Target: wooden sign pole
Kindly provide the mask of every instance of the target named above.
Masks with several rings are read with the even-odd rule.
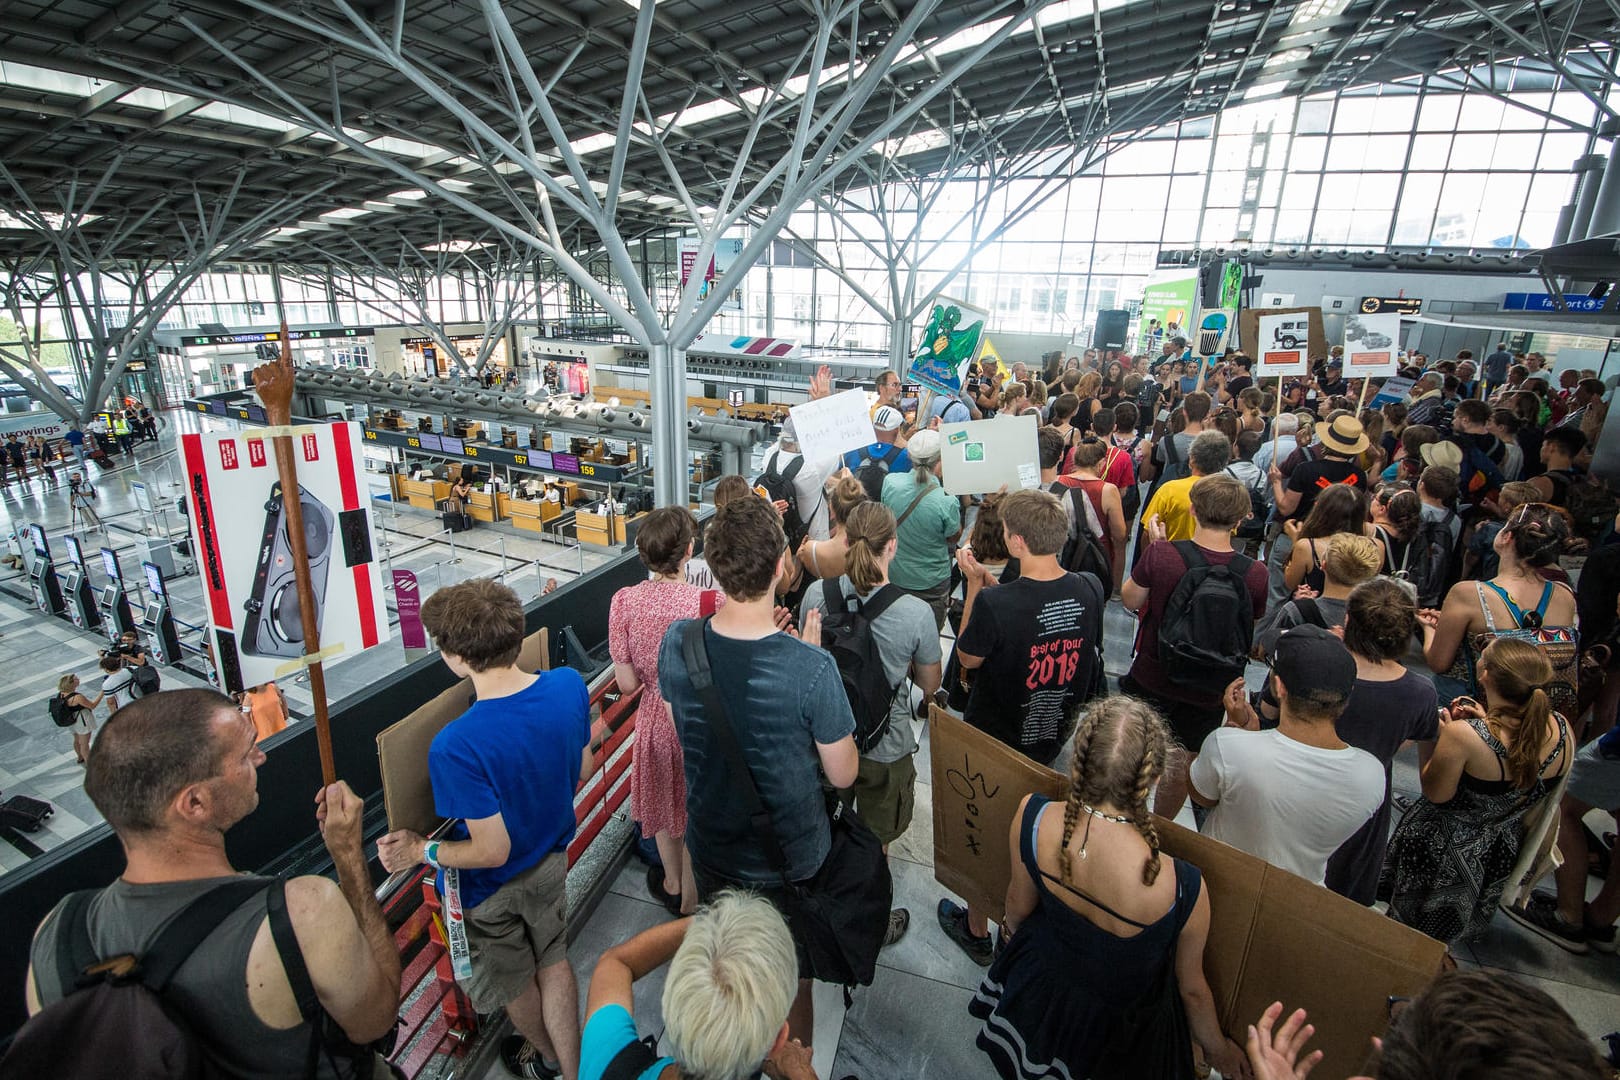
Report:
[[[291,407],[294,385],[294,373],[287,322],[281,322],[281,356],[254,369],[254,387],[264,407],[270,427],[283,429],[272,438],[280,482],[284,520],[294,568],[305,658],[317,657],[320,652],[318,610],[312,585],[293,437],[285,431],[291,424]],[[318,659],[307,664],[324,785],[332,785],[336,780],[323,667]]]
[[[1365,376],[1363,382],[1363,387],[1361,393],[1357,411],[1359,416],[1360,411],[1365,408],[1370,385],[1370,376]]]

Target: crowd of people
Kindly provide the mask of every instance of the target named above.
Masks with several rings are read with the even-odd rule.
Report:
[[[377,852],[389,872],[428,865],[453,911],[451,958],[476,1009],[512,1020],[501,1058],[515,1077],[814,1077],[812,981],[868,982],[878,953],[919,929],[893,896],[887,857],[914,822],[920,727],[937,704],[1018,753],[1068,776],[1066,798],[1025,797],[1009,826],[1010,883],[1001,920],[947,895],[934,912],[938,930],[986,973],[969,1007],[988,1069],[1003,1077],[1191,1077],[1202,1061],[1227,1077],[1302,1078],[1312,1065],[1307,1018],[1274,1004],[1237,1040],[1221,1028],[1203,966],[1213,899],[1197,867],[1161,851],[1158,822],[1191,804],[1201,832],[1451,945],[1475,936],[1501,912],[1570,952],[1615,951],[1620,871],[1588,902],[1588,813],[1619,813],[1620,506],[1588,465],[1607,406],[1601,382],[1498,349],[1483,362],[1407,357],[1411,394],[1373,409],[1333,354],[1281,388],[1259,386],[1244,355],[1204,363],[1169,335],[1157,357],[1092,354],[973,369],[961,388],[906,416],[894,374],[878,379],[873,442],[818,470],[786,423],[757,476],[722,478],[704,527],[682,506],[640,517],[635,542],[648,577],[612,598],[608,645],[620,692],[640,691],[629,808],[652,849],[645,888],[671,919],[606,951],[591,974],[583,1025],[567,945],[566,848],[574,830],[573,789],[593,771],[589,695],[577,671],[522,671],[523,606],[506,586],[478,579],[430,595],[421,616],[452,673],[470,678],[475,702],[435,738],[427,756],[436,811],[456,824],[446,836],[388,833]],[[56,943],[84,918],[101,955],[142,951],[166,920],[230,872],[222,835],[253,808],[257,730],[252,710],[206,690],[137,697],[87,740],[87,789],[126,847],[126,875],[87,906],[54,911],[35,940],[30,1008],[62,1000],[73,983]],[[340,783],[316,798],[339,880],[265,881],[226,913],[207,973],[181,968],[202,1037],[239,1024],[227,1057],[321,1048],[319,1076],[368,1075],[400,978],[360,859],[358,800]],[[1376,1076],[1603,1077],[1597,1047],[1546,994],[1495,973],[1446,974],[1396,1015],[1376,1054]],[[968,499],[944,490],[942,423],[1004,417],[1035,425],[1040,483]],[[638,1038],[633,983],[667,963],[662,1005],[668,1056]],[[1114,679],[1104,667],[1104,611],[1114,602],[1136,619],[1129,668]],[[1395,758],[1415,745],[1421,792],[1407,805],[1394,796]],[[1548,893],[1529,891],[1555,843],[1563,856]],[[285,989],[305,967],[315,1003],[300,1011]],[[259,928],[290,917],[296,946]]]

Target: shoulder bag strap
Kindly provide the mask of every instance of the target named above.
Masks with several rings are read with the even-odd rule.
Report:
[[[601,1075],[601,1080],[637,1080],[648,1069],[657,1063],[659,1057],[654,1046],[649,1044],[654,1041],[650,1037],[637,1039],[626,1045],[608,1062]]]
[[[1173,545],[1189,571],[1196,568],[1207,565],[1207,561],[1195,543],[1191,541],[1174,541]]]
[[[252,897],[265,891],[269,884],[260,877],[221,884],[198,897],[170,921],[142,957],[142,982],[153,992],[161,994],[179,969],[201,943],[231,914]]]
[[[58,982],[64,995],[73,991],[81,974],[98,961],[89,929],[89,904],[98,892],[94,890],[83,890],[68,895],[57,918],[57,940],[55,960]]]
[[[286,907],[284,879],[277,877],[271,885],[267,897],[268,916],[274,944],[295,998],[300,1016],[311,1025],[310,1043],[306,1056],[305,1078],[315,1077],[323,1044],[325,1015],[309,976],[306,964]]]
[[[779,474],[783,482],[791,484],[802,469],[804,462],[804,458],[801,453],[784,471]]]
[[[886,583],[860,603],[861,614],[869,621],[874,621],[878,618],[904,594],[899,588],[891,583]]]
[[[715,684],[703,635],[709,619],[689,622],[682,634],[682,650],[689,677],[703,707],[706,720],[727,762],[735,789],[742,794],[749,813],[751,827],[774,871],[788,884],[786,857],[777,838],[773,821],[761,798],[732,725],[722,696]]]
[[[897,532],[900,525],[903,524],[928,493],[932,485],[925,483],[922,487],[922,489],[913,499],[896,521],[896,526]]]

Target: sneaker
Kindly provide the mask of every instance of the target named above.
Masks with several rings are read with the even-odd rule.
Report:
[[[500,1048],[502,1062],[510,1074],[523,1080],[559,1080],[561,1075],[560,1068],[548,1066],[543,1062],[538,1051],[521,1034],[514,1034],[503,1039]]]
[[[887,930],[882,944],[885,948],[895,944],[901,940],[908,931],[910,918],[908,909],[904,908],[892,909],[889,915]]]
[[[966,908],[947,899],[941,899],[937,911],[938,922],[948,937],[964,950],[970,959],[981,967],[989,967],[993,960],[994,947],[991,935],[987,934],[982,937],[972,934],[968,926]]]
[[[1574,954],[1586,954],[1588,950],[1587,938],[1581,927],[1570,924],[1559,916],[1555,902],[1541,894],[1534,894],[1525,904],[1506,907],[1502,909],[1511,919],[1537,935]]]
[[[1592,949],[1607,954],[1613,955],[1620,951],[1620,941],[1617,941],[1617,928],[1613,925],[1603,928],[1599,928],[1583,919],[1583,929],[1587,944]]]

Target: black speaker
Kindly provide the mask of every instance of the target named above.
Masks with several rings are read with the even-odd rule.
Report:
[[[1129,311],[1125,309],[1102,309],[1098,311],[1094,334],[1093,349],[1119,351],[1125,349],[1126,339],[1130,317]]]
[[[1223,262],[1211,262],[1200,266],[1199,273],[1201,307],[1207,310],[1221,307],[1222,287],[1227,264]]]

